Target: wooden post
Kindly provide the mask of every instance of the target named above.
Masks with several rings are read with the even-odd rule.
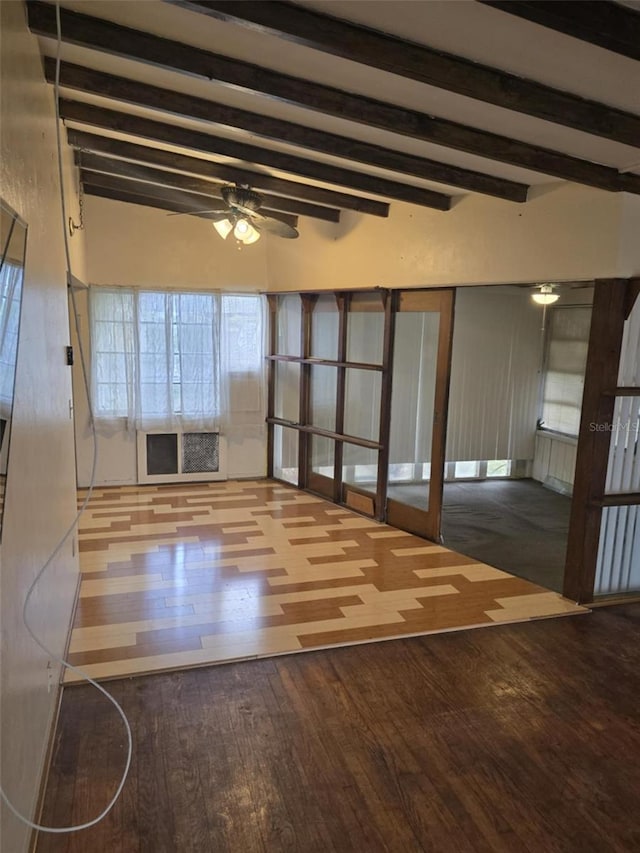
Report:
[[[436,391],[434,400],[433,431],[431,454],[431,469],[429,489],[429,504],[427,537],[438,543],[441,539],[441,524],[448,412],[452,351],[455,296],[455,289],[441,291],[439,332],[436,374]]]
[[[311,339],[312,317],[313,308],[317,299],[317,294],[301,294],[301,312],[302,310],[300,353],[303,359],[309,358],[311,354]],[[303,363],[300,368],[299,424],[305,426],[310,424],[310,390],[311,364]],[[309,470],[309,461],[310,435],[304,431],[299,431],[299,460],[298,487],[302,489],[307,489]]]
[[[337,361],[342,362],[347,362],[347,326],[350,297],[349,293],[336,292],[335,297],[339,312],[338,346]],[[344,433],[345,396],[346,380],[346,367],[342,365],[337,368],[336,409],[336,418],[335,431],[340,434]],[[334,446],[334,477],[333,500],[337,503],[342,502],[342,477],[343,449],[344,445],[342,441],[335,441]]]
[[[625,278],[596,280],[586,368],[581,420],[579,433],[563,592],[566,597],[578,602],[591,602],[593,598],[602,513],[602,502],[605,490],[615,397],[610,392],[618,385],[617,381],[624,324],[628,306],[628,282]]]
[[[267,362],[267,476],[272,479],[274,467],[274,425],[268,421],[275,416],[275,375],[276,363],[270,358]],[[267,297],[268,307],[268,356],[276,355],[277,327],[277,296],[270,293]]]
[[[393,353],[394,339],[395,317],[397,309],[397,292],[385,291],[380,294],[383,301],[385,315],[384,322],[382,383],[380,409],[379,441],[381,448],[378,453],[378,464],[375,515],[377,520],[382,521],[386,519],[386,504],[390,447]]]

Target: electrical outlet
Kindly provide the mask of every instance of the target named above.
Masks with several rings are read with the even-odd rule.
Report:
[[[52,665],[51,661],[47,661],[47,691],[49,694],[52,690],[54,685],[54,674]]]
[[[71,547],[72,557],[75,557],[76,553],[76,540],[75,536],[73,536],[71,542]]]

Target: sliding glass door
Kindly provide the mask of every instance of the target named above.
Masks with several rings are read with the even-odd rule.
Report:
[[[272,321],[270,363],[270,473],[360,512],[434,539],[438,539],[444,458],[444,437],[454,291],[379,291],[289,295],[270,298]]]
[[[402,292],[395,316],[387,492],[387,522],[432,539],[439,538],[443,480],[446,416],[450,360],[453,295],[452,291]]]

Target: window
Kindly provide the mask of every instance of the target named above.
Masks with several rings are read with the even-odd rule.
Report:
[[[263,316],[262,297],[254,295],[174,292],[135,291],[130,289],[93,287],[90,293],[93,403],[95,417],[100,420],[126,418],[130,426],[145,429],[174,426],[217,429],[230,411],[262,411],[263,346],[262,339]]]
[[[5,261],[0,272],[0,419],[7,420],[11,415],[13,400],[13,391],[16,362],[21,299],[22,267]]]
[[[543,392],[541,426],[545,429],[556,431],[571,436],[577,436],[579,429],[591,317],[591,307],[577,306],[551,308],[548,332],[546,362],[543,380]]]

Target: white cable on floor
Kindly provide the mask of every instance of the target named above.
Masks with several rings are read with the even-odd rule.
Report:
[[[0,785],[0,796],[7,807],[20,821],[32,829],[49,833],[67,833],[79,831],[93,826],[102,820],[114,806],[122,791],[127,778],[132,758],[133,746],[131,727],[121,706],[111,694],[81,670],[47,648],[32,629],[29,623],[27,610],[32,595],[38,583],[69,538],[74,533],[91,497],[95,484],[97,461],[97,437],[91,401],[86,361],[81,339],[79,320],[75,297],[66,224],[66,210],[60,129],[59,102],[59,88],[61,37],[60,4],[56,1],[57,42],[54,93],[56,117],[56,131],[60,195],[68,287],[73,308],[74,321],[78,342],[84,387],[87,398],[89,418],[93,440],[93,456],[90,483],[86,496],[73,521],[38,572],[27,592],[23,607],[23,622],[28,632],[36,644],[46,653],[49,658],[75,673],[92,685],[112,703],[121,717],[126,731],[128,747],[126,763],[120,782],[112,799],[99,815],[91,820],[82,824],[64,827],[48,827],[31,821],[14,806]]]

